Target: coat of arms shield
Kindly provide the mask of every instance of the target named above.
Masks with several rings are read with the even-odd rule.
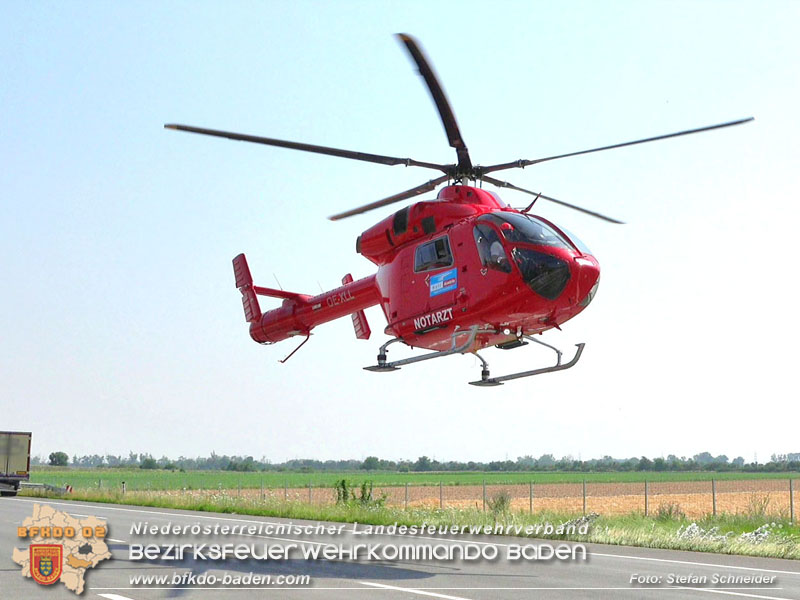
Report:
[[[59,579],[62,572],[63,558],[63,546],[50,544],[32,544],[29,549],[30,553],[30,570],[32,578],[38,583],[44,585],[49,585],[55,583]]]

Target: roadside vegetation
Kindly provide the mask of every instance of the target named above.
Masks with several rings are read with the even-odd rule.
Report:
[[[486,512],[475,508],[462,509],[396,508],[386,506],[382,498],[373,496],[372,486],[368,481],[355,487],[342,479],[331,490],[332,503],[324,505],[241,496],[224,489],[211,494],[191,491],[177,495],[151,491],[140,491],[123,494],[117,489],[77,490],[67,497],[72,500],[203,511],[220,513],[342,522],[356,522],[362,525],[426,525],[438,527],[487,526],[519,527],[540,526],[540,531],[530,537],[655,548],[685,550],[792,559],[800,559],[800,525],[790,523],[788,515],[777,516],[767,514],[768,505],[755,497],[748,510],[739,514],[708,515],[701,519],[688,519],[678,505],[660,505],[652,515],[632,514],[621,516],[603,516],[593,513],[583,516],[563,513],[545,512],[531,513],[511,510],[509,498],[500,493],[488,499]],[[588,523],[588,532],[567,534],[546,533],[545,526],[549,523],[554,529],[566,523],[579,524]],[[24,495],[45,498],[55,498],[53,494],[28,491]]]

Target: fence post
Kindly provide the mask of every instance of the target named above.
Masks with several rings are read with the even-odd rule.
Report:
[[[98,488],[102,488],[102,479],[98,479]]]
[[[308,490],[309,504],[312,504],[312,485],[310,481],[308,485]]]
[[[126,482],[124,481],[122,481],[122,494],[124,495],[126,492]]]
[[[714,479],[712,478],[711,482],[712,484],[712,516],[716,516],[717,512],[716,499],[716,484]]]
[[[441,479],[440,482],[439,486],[440,498],[440,509],[443,508],[443,487]]]
[[[644,502],[645,500],[644,509],[644,513],[645,517],[648,516],[648,512],[649,507],[648,502],[648,483],[646,479],[644,482]]]
[[[584,478],[582,487],[583,491],[583,513],[585,516],[586,512],[586,481]]]
[[[240,498],[241,494],[241,481],[239,478],[238,483],[238,492],[237,494]]]
[[[485,513],[486,509],[486,482],[484,478],[483,483],[483,510]]]
[[[285,501],[288,501],[288,483],[289,482],[285,481],[284,488],[284,495]]]
[[[409,495],[409,485],[407,481],[405,484],[405,497],[404,501],[405,509],[409,508],[408,507]]]
[[[789,489],[790,511],[790,524],[794,524],[795,520],[794,519],[794,490],[793,481],[790,477],[789,482]]]
[[[529,484],[529,511],[532,515],[533,511],[533,482],[532,480]]]
[[[264,500],[264,482],[262,477],[261,479],[260,485],[261,489],[261,493],[260,494],[262,503]]]

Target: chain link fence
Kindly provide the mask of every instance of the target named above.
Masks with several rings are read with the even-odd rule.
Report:
[[[794,480],[743,480],[668,482],[599,483],[590,482],[553,484],[538,484],[534,481],[525,484],[443,485],[415,485],[374,487],[373,498],[385,498],[386,505],[400,507],[451,508],[489,510],[501,495],[507,498],[512,510],[532,512],[591,513],[614,515],[637,513],[648,515],[685,516],[693,518],[724,513],[779,517],[793,520],[796,516],[796,488]],[[332,502],[336,499],[331,490],[323,488],[309,488],[311,501],[318,504]],[[299,490],[290,490],[289,499],[301,500],[303,495]]]
[[[372,498],[383,500],[387,506],[410,508],[446,508],[488,510],[500,499],[514,511],[617,515],[636,513],[653,516],[659,515],[698,518],[710,514],[739,514],[780,517],[795,522],[798,513],[797,482],[790,479],[711,480],[704,481],[591,483],[538,483],[534,480],[524,484],[439,485],[409,484],[397,486],[376,486],[372,488]],[[225,489],[221,483],[218,489],[157,491],[166,495],[196,494],[214,494],[255,499],[328,505],[336,503],[336,493],[332,487],[316,487],[310,482],[306,487],[270,487]],[[358,484],[353,489],[360,494]],[[100,479],[97,487],[104,487]]]

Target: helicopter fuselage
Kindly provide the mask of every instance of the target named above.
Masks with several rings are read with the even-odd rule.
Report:
[[[378,273],[316,296],[288,295],[280,308],[267,312],[251,323],[250,334],[257,342],[272,343],[297,335],[307,335],[314,326],[380,304],[387,321],[385,333],[403,340],[408,346],[441,350],[451,346],[456,332],[479,328],[469,352],[493,345],[513,344],[524,335],[532,335],[559,326],[581,312],[593,298],[599,279],[599,263],[582,244],[545,219],[511,209],[495,194],[471,186],[455,185],[443,188],[435,201],[424,201],[408,206],[362,233],[357,242],[357,251],[378,266]]]

